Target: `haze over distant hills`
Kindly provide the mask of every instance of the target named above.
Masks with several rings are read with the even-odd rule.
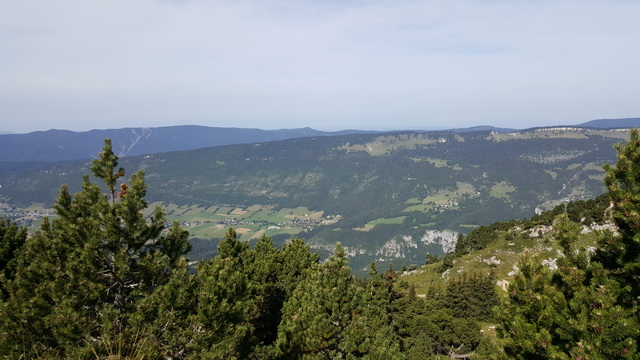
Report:
[[[327,132],[306,128],[271,130],[213,127],[185,125],[168,127],[111,129],[80,132],[64,130],[39,131],[25,134],[0,133],[0,172],[8,169],[27,168],[50,162],[90,159],[96,157],[96,144],[101,144],[104,138],[112,138],[115,153],[120,157],[152,154],[162,152],[189,150],[214,146],[268,142],[287,139],[323,136],[332,136],[361,133],[376,133],[372,131],[350,130]],[[606,129],[619,128],[640,127],[640,118],[595,120],[572,126]],[[496,127],[483,125],[465,128],[446,130],[459,133],[490,130],[501,133],[517,131],[517,129]]]
[[[628,138],[629,131],[559,126],[504,133],[493,130],[469,131],[360,133],[335,136],[315,136],[252,144],[237,144],[182,151],[123,157],[121,163],[128,175],[144,169],[148,186],[148,200],[166,208],[170,219],[182,222],[194,237],[207,241],[222,237],[229,226],[237,228],[243,239],[249,241],[265,234],[283,242],[294,234],[304,238],[317,250],[328,254],[337,240],[341,241],[352,259],[354,268],[363,269],[371,260],[422,263],[426,252],[439,253],[451,250],[459,234],[496,221],[528,217],[539,211],[570,200],[591,198],[604,192],[602,164],[616,161],[613,145]],[[60,184],[68,184],[72,192],[78,191],[82,175],[90,173],[88,160],[45,164],[33,169],[0,171],[0,202],[10,207],[26,208],[36,204],[49,208],[57,195]],[[91,147],[91,153],[99,153],[102,143],[97,140]]]
[[[598,128],[603,129],[626,128],[633,128],[640,127],[640,118],[623,118],[619,119],[599,119],[586,122],[579,125],[579,126],[583,127]]]
[[[363,132],[355,130],[349,130],[333,132],[325,132],[308,128],[273,130],[210,127],[186,125],[177,126],[150,128],[131,128],[100,130],[93,130],[85,132],[76,132],[65,130],[55,130],[41,131],[24,134],[10,134],[0,135],[0,161],[25,161],[48,162],[65,161],[96,158],[96,144],[101,144],[105,138],[112,138],[114,151],[119,157],[141,155],[164,152],[187,150],[213,146],[264,142],[295,138],[338,135]]]

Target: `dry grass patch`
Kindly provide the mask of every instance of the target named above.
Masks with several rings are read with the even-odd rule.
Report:
[[[249,238],[252,239],[258,239],[263,235],[265,234],[265,230],[260,230],[256,232]]]
[[[243,215],[247,213],[247,211],[242,209],[243,208],[236,208],[232,211],[231,211],[230,215]]]

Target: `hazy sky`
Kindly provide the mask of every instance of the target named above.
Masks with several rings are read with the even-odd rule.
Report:
[[[542,125],[575,124],[597,118],[640,117],[640,0],[452,0],[430,1],[390,0],[382,1],[334,0],[155,0],[0,0],[0,131],[25,132],[55,128],[77,130],[186,124],[274,129],[310,126],[319,130],[358,129],[440,129],[484,124],[520,128]]]

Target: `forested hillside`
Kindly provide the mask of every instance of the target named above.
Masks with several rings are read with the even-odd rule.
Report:
[[[602,215],[603,199],[560,207],[527,220],[531,224],[553,226],[546,239],[560,246],[556,267],[547,266],[534,254],[524,252],[505,295],[498,295],[495,274],[490,271],[465,272],[450,280],[431,283],[417,297],[415,287],[391,269],[380,272],[373,262],[367,279],[353,277],[344,248],[338,243],[332,256],[323,262],[302,240],[294,238],[278,249],[269,237],[262,236],[253,247],[239,239],[235,230],[228,229],[215,257],[202,262],[191,272],[184,256],[188,251],[187,232],[176,223],[168,227],[161,207],[149,218],[141,211],[147,207],[145,174],[142,170],[127,179],[108,140],[99,158],[91,163],[90,171],[105,184],[101,187],[84,176],[81,191],[73,195],[62,185],[54,207],[57,217],[44,221],[38,232],[28,238],[25,230],[7,221],[0,220],[0,355],[10,358],[137,358],[333,359],[338,358],[419,359],[463,353],[473,358],[530,359],[598,359],[637,358],[640,329],[637,299],[640,294],[640,248],[637,244],[640,221],[640,136],[633,130],[628,144],[617,146],[618,158],[616,166],[606,166],[605,182],[611,207]],[[460,240],[450,258],[451,262],[492,245],[491,235],[510,236],[527,222],[482,227]],[[613,230],[597,231],[597,247],[582,246],[581,224],[613,221]],[[496,337],[481,332],[487,323],[496,323]],[[448,268],[447,260],[430,264]]]
[[[329,136],[353,133],[361,133],[365,131],[348,130],[333,132],[324,132],[309,128],[270,130],[214,127],[184,125],[152,128],[133,128],[94,130],[83,132],[77,132],[65,130],[54,130],[40,131],[24,134],[0,134],[0,171],[4,170],[4,162],[23,163],[23,167],[30,162],[56,162],[96,158],[95,145],[105,138],[111,138],[115,154],[122,157],[192,149],[233,144],[245,144],[317,136]]]
[[[124,158],[120,161],[128,169],[145,169],[150,203],[165,207],[169,221],[179,221],[191,234],[195,257],[205,256],[201,249],[224,238],[227,227],[234,226],[242,240],[254,242],[264,234],[280,244],[292,236],[304,237],[312,248],[325,257],[332,253],[335,242],[341,241],[353,267],[365,274],[371,260],[397,264],[422,264],[425,252],[441,255],[454,247],[458,235],[497,221],[526,218],[572,200],[589,199],[604,192],[602,163],[615,161],[613,144],[628,138],[628,131],[548,128],[506,134],[488,131],[464,133],[419,133],[415,132],[318,137],[245,145],[236,145]],[[0,203],[20,209],[50,208],[60,183],[67,183],[71,192],[80,191],[80,176],[89,172],[88,162],[76,162],[0,174]],[[15,217],[29,219],[29,211],[24,215]]]

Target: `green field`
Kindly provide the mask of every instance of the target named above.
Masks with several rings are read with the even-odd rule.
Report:
[[[271,206],[254,205],[247,207],[211,206],[207,208],[196,206],[179,206],[175,204],[165,204],[158,202],[151,204],[144,214],[149,217],[158,205],[167,213],[167,217],[170,222],[177,221],[194,237],[205,239],[224,237],[228,227],[234,227],[242,240],[248,240],[264,234],[271,236],[281,234],[289,234],[294,235],[299,234],[312,227],[333,224],[340,218],[332,216],[325,219],[323,211],[313,211],[305,207],[275,209]]]
[[[420,204],[423,202],[418,198],[416,196],[405,201],[405,204]]]
[[[411,157],[410,159],[415,162],[427,162],[437,168],[447,168],[452,169],[458,171],[462,170],[462,167],[458,164],[451,165],[448,160],[428,157],[420,158]]]
[[[436,191],[435,194],[428,196],[423,199],[423,204],[434,204],[440,206],[447,206],[454,207],[458,205],[454,204],[459,200],[464,197],[474,197],[478,195],[473,185],[469,183],[457,181],[456,183],[457,189],[444,189]]]
[[[419,204],[421,205],[416,205],[410,206],[402,210],[402,212],[414,212],[412,211],[421,212],[426,212],[431,210],[435,208],[436,207],[432,204]]]
[[[500,182],[495,184],[491,187],[490,193],[492,197],[506,200],[510,199],[512,193],[516,192],[516,188],[505,181]]]
[[[556,180],[558,174],[556,174],[558,173],[550,170],[544,170],[545,172],[551,176],[554,181]]]
[[[387,154],[393,151],[404,149],[414,149],[419,146],[430,145],[443,141],[439,138],[432,138],[428,135],[424,134],[400,134],[402,135],[381,136],[376,138],[370,142],[362,144],[353,144],[347,143],[339,147],[338,150],[343,150],[347,152],[366,152],[372,156],[379,156]]]
[[[578,168],[584,164],[581,163],[574,163],[567,166],[567,170],[569,171],[574,170]]]
[[[603,138],[607,138],[624,140],[628,140],[629,136],[628,132],[591,129],[578,129],[556,128],[558,129],[545,128],[532,131],[505,133],[492,132],[487,138],[487,140],[500,141],[521,140],[550,138],[561,139],[587,139],[591,136],[598,136]]]
[[[379,218],[375,220],[369,222],[362,227],[358,228],[354,228],[354,230],[359,231],[368,231],[372,230],[375,226],[383,224],[402,224],[406,218],[406,216],[399,216],[401,217],[387,218]]]

